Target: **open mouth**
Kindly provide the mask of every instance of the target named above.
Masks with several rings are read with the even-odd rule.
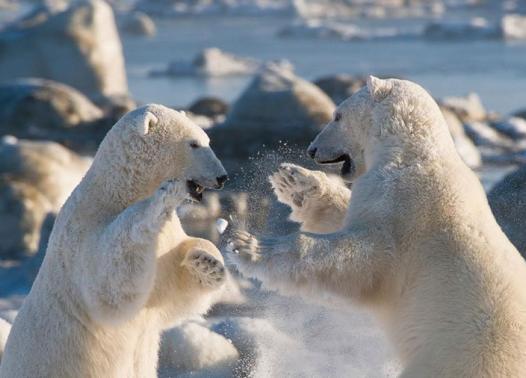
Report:
[[[201,201],[203,196],[204,187],[198,184],[194,181],[192,180],[188,180],[187,183],[188,192],[193,199],[197,201]]]
[[[341,174],[342,176],[346,176],[353,173],[355,169],[355,167],[354,163],[349,154],[344,154],[333,160],[319,162],[319,164],[333,164],[343,162],[343,164],[341,170]]]

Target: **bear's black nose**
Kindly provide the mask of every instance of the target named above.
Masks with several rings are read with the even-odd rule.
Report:
[[[224,183],[228,180],[228,176],[227,175],[223,175],[216,178],[218,184],[217,184],[216,188],[218,189],[222,189],[224,187]]]
[[[317,151],[317,148],[309,148],[307,151],[308,156],[312,158],[313,159],[314,159]]]

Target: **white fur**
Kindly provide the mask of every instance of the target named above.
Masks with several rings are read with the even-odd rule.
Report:
[[[302,232],[279,238],[258,240],[246,232],[238,231],[232,243],[240,255],[232,254],[232,259],[243,273],[259,278],[267,285],[281,289],[309,290],[311,294],[322,289],[369,306],[382,321],[399,354],[404,367],[401,377],[522,377],[526,368],[526,264],[497,225],[478,179],[459,157],[439,108],[428,93],[416,84],[406,81],[370,78],[368,86],[337,107],[342,119],[329,123],[311,145],[310,151],[317,147],[315,159],[319,162],[332,160],[345,153],[352,155],[357,170],[343,178],[353,182],[353,192],[343,229],[324,235]],[[325,181],[330,190],[341,190]]]
[[[0,319],[0,362],[1,362],[4,349],[11,328],[11,324],[5,320],[1,318]]]
[[[225,273],[222,256],[213,244],[206,240],[188,237],[184,232],[174,210],[187,197],[186,180],[193,179],[207,186],[217,185],[216,178],[226,173],[208,145],[209,141],[205,133],[179,113],[158,105],[150,105],[128,113],[110,131],[102,143],[87,174],[60,211],[53,229],[44,261],[30,293],[14,323],[0,368],[0,377],[155,377],[156,373],[158,345],[161,331],[190,316],[202,313],[208,309],[214,293],[223,285]]]
[[[270,178],[270,182],[279,201],[289,206],[292,211],[289,219],[296,222],[300,222],[302,231],[318,233],[325,233],[338,230],[343,226],[351,194],[350,190],[337,177],[329,176],[320,171],[313,171],[285,162]]]

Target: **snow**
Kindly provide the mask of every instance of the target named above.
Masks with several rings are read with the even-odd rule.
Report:
[[[399,369],[388,348],[382,332],[376,326],[368,314],[345,305],[338,307],[326,307],[306,302],[296,297],[285,297],[272,292],[261,291],[254,289],[248,302],[258,304],[238,317],[233,314],[212,326],[213,330],[231,339],[242,355],[237,369],[249,369],[252,377],[342,377],[346,376],[365,377],[388,377],[395,376]]]
[[[178,374],[201,370],[201,374],[205,370],[216,375],[226,375],[231,371],[240,354],[230,340],[221,335],[211,331],[205,326],[193,321],[189,321],[179,327],[173,329],[164,334],[161,346],[159,365],[162,371],[164,367],[167,370],[175,369]]]
[[[216,228],[219,234],[223,234],[226,229],[228,226],[228,221],[222,218],[218,218],[216,221]]]

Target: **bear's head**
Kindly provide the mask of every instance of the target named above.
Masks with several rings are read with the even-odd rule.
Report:
[[[369,75],[366,86],[339,105],[335,111],[333,120],[320,132],[308,148],[307,154],[319,164],[331,164],[343,162],[341,173],[344,180],[351,182],[369,169],[381,158],[394,159],[393,154],[417,155],[423,153],[427,154],[440,148],[450,150],[453,145],[447,126],[436,102],[422,87],[409,81],[393,79],[382,80]]]
[[[200,199],[205,188],[222,188],[227,178],[227,174],[223,166],[210,147],[210,141],[205,132],[188,118],[183,112],[179,112],[160,105],[150,104],[131,111],[121,118],[108,134],[100,149],[108,151],[113,165],[117,165],[126,171],[126,174],[136,176],[135,186],[137,182],[144,183],[144,191],[150,191],[154,189],[162,182],[168,179],[187,180],[190,194],[196,199]]]

